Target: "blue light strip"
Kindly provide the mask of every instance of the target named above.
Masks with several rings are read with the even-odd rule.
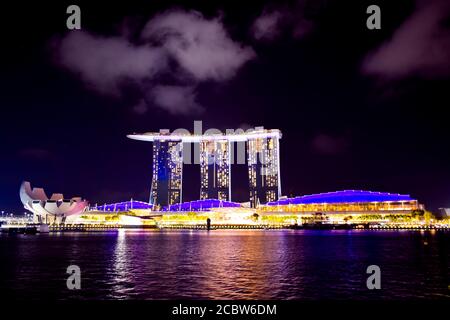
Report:
[[[236,207],[241,207],[241,204],[234,202],[226,201],[215,199],[207,199],[203,200],[199,200],[177,204],[171,205],[163,208],[162,211],[202,211],[207,210],[213,208],[219,208],[223,207],[227,208]]]
[[[308,195],[291,198],[283,199],[277,201],[266,203],[271,206],[295,204],[311,204],[334,203],[356,203],[379,202],[384,202],[389,201],[393,202],[404,201],[415,201],[408,195],[396,194],[358,190],[343,190],[345,191],[340,191]]]
[[[126,211],[132,209],[152,209],[153,205],[145,202],[132,200],[134,201],[119,202],[117,203],[107,204],[100,206],[92,207],[91,210],[104,211]]]

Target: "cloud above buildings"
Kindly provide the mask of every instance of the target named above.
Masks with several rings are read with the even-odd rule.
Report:
[[[285,13],[284,10],[277,10],[271,11],[267,9],[264,9],[263,13],[255,20],[252,26],[252,33],[253,37],[257,40],[265,40],[270,41],[275,39],[281,35],[282,29],[282,25],[281,27],[283,17]]]
[[[448,23],[450,18],[450,2],[443,0],[429,0],[418,2],[414,13],[395,31],[390,40],[386,42],[367,56],[363,62],[362,66],[362,70],[365,74],[384,77],[390,79],[399,79],[411,76],[418,76],[426,78],[433,78],[446,77],[450,76],[450,24]]]
[[[328,134],[320,133],[313,138],[311,142],[311,146],[313,150],[319,154],[326,155],[337,155],[343,153],[348,149],[350,142],[348,137],[344,136],[333,136]]]
[[[249,47],[244,46],[232,40],[228,34],[221,21],[220,17],[207,20],[198,12],[192,12],[188,13],[177,11],[160,14],[148,22],[142,33],[143,39],[157,39],[160,43],[167,51],[180,65],[185,70],[198,80],[212,80],[221,81],[226,80],[234,76],[239,68],[246,62],[255,57],[254,51]]]
[[[123,97],[125,88],[130,87],[139,93],[138,102],[133,109],[137,113],[146,113],[148,103],[154,104],[174,114],[182,114],[202,110],[196,99],[196,88],[202,81],[212,81],[219,82],[231,79],[244,64],[255,57],[253,49],[231,39],[220,17],[208,19],[201,14],[193,11],[170,10],[157,15],[146,23],[137,42],[131,42],[128,37],[121,35],[106,37],[95,35],[86,31],[70,31],[63,37],[57,39],[52,43],[55,54],[55,63],[75,74],[91,89],[99,93],[115,97]]]
[[[252,24],[251,31],[253,38],[260,41],[269,42],[276,40],[285,33],[296,39],[302,38],[308,34],[313,30],[314,24],[312,17],[315,10],[317,9],[311,1],[305,0],[299,0],[292,5],[269,5],[264,8],[260,16],[258,16]]]
[[[182,114],[192,112],[201,111],[203,108],[197,103],[196,99],[195,86],[185,86],[165,85],[157,85],[151,90],[152,97],[156,104],[162,108],[173,114]]]
[[[162,48],[155,48],[148,46],[135,46],[122,37],[101,37],[82,31],[73,31],[68,33],[65,37],[58,41],[57,47],[57,51],[58,64],[68,69],[77,75],[92,89],[104,94],[116,96],[121,94],[121,83],[127,80],[140,82],[145,79],[155,77],[155,75],[165,69],[167,65],[167,56]]]

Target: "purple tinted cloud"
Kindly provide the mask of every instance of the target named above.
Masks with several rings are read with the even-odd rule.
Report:
[[[416,11],[396,30],[391,39],[366,57],[363,63],[362,68],[363,73],[371,75],[382,76],[393,79],[403,78],[412,75],[416,75],[431,78],[446,76],[450,76],[450,31],[449,26],[444,23],[446,19],[450,18],[450,2],[442,0],[429,0],[418,3]]]
[[[146,101],[144,100],[146,99],[140,99],[137,104],[134,105],[132,109],[133,112],[139,115],[141,115],[145,114],[148,110],[148,106]]]
[[[57,40],[56,45],[58,49],[57,58],[57,62],[64,67],[76,74],[90,87],[104,94],[117,95],[120,93],[120,82],[128,79],[140,81],[140,80],[153,77],[159,71],[165,69],[167,60],[163,50],[159,48],[154,48],[146,46],[134,46],[125,39],[118,37],[100,37],[81,31],[71,31],[63,39]]]
[[[311,143],[312,148],[319,154],[330,155],[336,155],[345,152],[349,145],[349,141],[347,137],[341,136],[337,136],[337,137],[322,133],[314,137]]]
[[[314,24],[312,20],[307,17],[306,7],[312,3],[307,0],[298,0],[295,4],[290,6],[286,5],[266,6],[261,14],[254,22],[251,29],[251,32],[254,39],[262,41],[271,41],[275,40],[284,33],[287,33],[294,38],[298,39],[302,38],[308,34],[313,30]]]
[[[269,11],[265,9],[263,13],[254,21],[252,28],[252,33],[253,37],[257,40],[273,40],[280,36],[282,27],[282,18],[286,13],[281,10]]]
[[[202,108],[196,101],[195,87],[184,86],[166,85],[158,85],[152,88],[151,94],[153,98],[157,105],[173,114],[186,114],[192,112],[197,112],[202,110]]]
[[[56,63],[77,75],[89,88],[102,94],[119,97],[123,95],[122,84],[133,85],[142,96],[132,110],[141,115],[147,111],[145,101],[149,101],[172,113],[184,113],[201,110],[195,98],[195,88],[200,82],[208,80],[224,81],[234,77],[239,69],[247,62],[256,56],[251,47],[244,46],[230,38],[220,18],[207,19],[199,13],[171,10],[158,15],[151,19],[142,30],[141,45],[132,44],[125,36],[102,37],[83,31],[72,31],[53,42]],[[169,74],[174,83],[161,83],[157,75]],[[177,68],[169,67],[168,60],[177,63]]]
[[[159,39],[163,46],[178,62],[182,67],[193,75],[197,80],[215,80],[220,81],[228,79],[234,76],[239,68],[246,62],[255,57],[254,51],[249,47],[244,46],[234,41],[230,38],[221,21],[220,18],[206,19],[198,12],[191,12],[169,11],[156,16],[150,20],[144,28],[142,35],[145,39]]]

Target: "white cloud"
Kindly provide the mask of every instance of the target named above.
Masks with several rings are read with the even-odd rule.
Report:
[[[148,22],[143,31],[142,36],[146,39],[156,38],[160,40],[163,46],[178,62],[182,67],[193,75],[197,80],[213,80],[222,81],[233,77],[241,66],[251,59],[255,57],[254,51],[249,47],[244,46],[232,40],[225,29],[220,18],[206,19],[199,13],[195,12],[169,11],[157,16]]]
[[[202,109],[196,101],[195,88],[200,82],[210,80],[218,82],[231,79],[244,64],[255,57],[254,50],[231,39],[220,18],[205,19],[200,13],[177,10],[171,10],[158,15],[148,21],[142,31],[142,42],[138,45],[131,43],[126,37],[126,32],[121,36],[102,37],[83,31],[72,31],[53,42],[56,63],[77,75],[91,89],[103,94],[119,97],[123,96],[123,84],[126,80],[128,86],[133,86],[142,96],[138,98],[139,103],[133,107],[134,113],[146,113],[145,101],[149,101],[174,114],[180,114]],[[174,84],[161,83],[159,75],[170,75]],[[168,60],[176,62],[178,69],[169,68]],[[191,75],[186,79],[186,74]]]
[[[128,79],[136,81],[140,81],[146,78],[152,78],[158,72],[165,69],[167,58],[163,49],[146,46],[134,46],[125,39],[120,37],[99,37],[83,31],[71,31],[64,38],[57,41],[58,51],[56,57],[59,64],[80,76],[83,81],[92,88],[104,94],[115,95],[120,95],[120,82]]]

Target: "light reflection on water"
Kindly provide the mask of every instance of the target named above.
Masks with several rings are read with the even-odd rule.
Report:
[[[0,236],[0,288],[8,298],[97,299],[329,299],[373,299],[450,298],[449,284],[450,258],[450,234],[388,231],[303,231],[299,230],[267,231],[258,230],[166,231],[121,230],[117,232],[93,233],[71,233],[28,236]],[[66,267],[71,264],[79,265],[82,273],[82,289],[78,291],[66,290]],[[368,290],[365,285],[367,275],[365,271],[369,264],[379,265],[382,272],[382,290]]]

